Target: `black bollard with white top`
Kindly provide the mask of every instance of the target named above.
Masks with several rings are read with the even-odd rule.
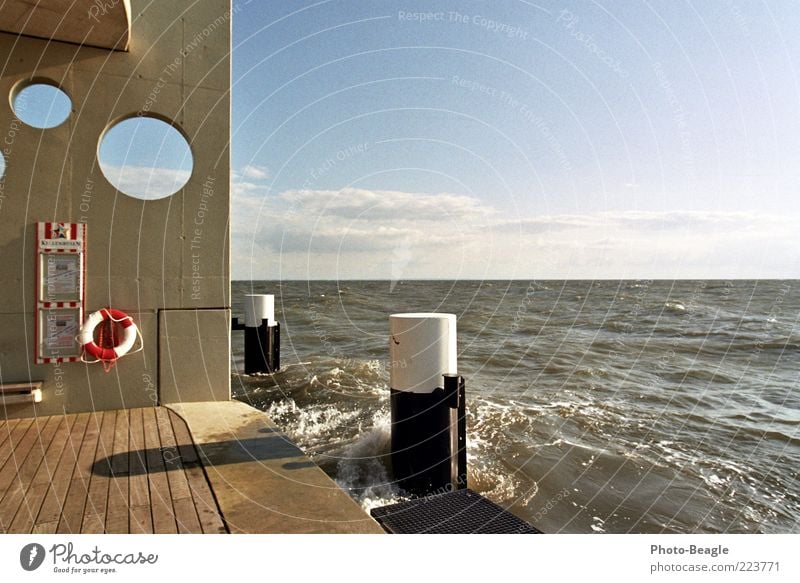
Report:
[[[232,330],[244,330],[245,374],[261,373],[272,373],[280,369],[280,324],[275,321],[274,310],[274,295],[268,294],[247,294],[245,298],[245,325],[239,324],[238,318],[234,318],[232,324]]]
[[[467,488],[466,447],[465,381],[457,372],[456,316],[452,314],[427,313],[391,314],[389,348],[390,356],[391,456],[394,475],[400,486],[409,493],[422,496]]]

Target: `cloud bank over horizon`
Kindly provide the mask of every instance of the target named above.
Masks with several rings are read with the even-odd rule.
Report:
[[[582,214],[557,214],[517,218],[476,197],[452,193],[427,193],[349,188],[338,190],[298,189],[272,193],[266,183],[267,171],[262,178],[249,171],[235,172],[232,187],[232,276],[236,280],[283,279],[585,279],[800,278],[800,217],[757,212],[612,210]]]

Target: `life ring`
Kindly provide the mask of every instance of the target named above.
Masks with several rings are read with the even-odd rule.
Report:
[[[89,315],[80,330],[79,341],[86,353],[101,361],[113,361],[123,356],[129,352],[135,343],[138,333],[137,327],[130,316],[119,310],[111,308],[104,308]],[[97,326],[108,320],[121,324],[124,331],[122,342],[112,348],[99,347],[94,340],[94,331]]]

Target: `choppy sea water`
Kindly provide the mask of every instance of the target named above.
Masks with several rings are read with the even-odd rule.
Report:
[[[458,315],[459,371],[467,379],[469,486],[547,532],[800,533],[800,281],[447,281],[233,282],[233,312],[240,317],[244,293],[275,293],[276,314],[282,326],[282,370],[273,375],[234,375],[234,396],[267,412],[323,469],[366,508],[404,499],[389,473],[388,315],[399,312],[440,311]],[[237,333],[233,341],[235,370],[243,370],[242,339]]]

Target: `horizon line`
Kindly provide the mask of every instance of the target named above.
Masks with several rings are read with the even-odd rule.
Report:
[[[518,281],[522,282],[539,281],[800,281],[800,277],[768,277],[764,278],[752,277],[690,277],[686,278],[652,277],[612,278],[573,278],[534,277],[530,278],[419,278],[398,280],[386,278],[317,278],[299,279],[295,278],[275,279],[231,279],[231,282],[302,282],[330,282],[341,281],[364,282],[386,282],[399,284],[407,282],[457,282],[461,281],[468,282],[513,282]]]

